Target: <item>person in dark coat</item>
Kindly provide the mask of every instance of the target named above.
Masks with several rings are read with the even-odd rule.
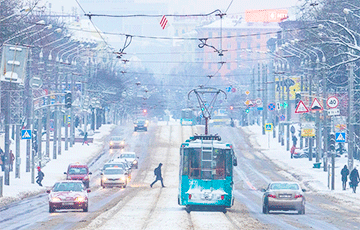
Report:
[[[159,180],[161,181],[162,187],[165,187],[163,183],[163,180],[161,172],[162,163],[161,162],[157,168],[155,168],[154,173],[156,177],[155,181],[152,183],[151,183],[150,187],[151,187]]]
[[[83,142],[83,146],[84,144],[84,143],[88,145],[89,145],[87,139],[88,141],[88,134],[89,133],[85,132]]]
[[[344,165],[343,169],[341,171],[342,180],[342,184],[343,190],[347,190],[346,189],[347,178],[349,174],[349,169],[348,171],[347,165]]]
[[[41,167],[39,166],[37,168],[38,170],[38,174],[36,178],[37,178],[36,183],[40,185],[38,186],[42,186],[42,183],[41,183],[44,177],[44,173],[41,171]]]
[[[0,148],[0,156],[1,170],[4,171],[5,161],[5,154],[1,147]]]
[[[356,193],[356,188],[359,182],[359,178],[360,180],[358,171],[355,166],[354,168],[351,172],[350,175],[349,179],[350,178],[351,187],[353,188],[353,192]]]

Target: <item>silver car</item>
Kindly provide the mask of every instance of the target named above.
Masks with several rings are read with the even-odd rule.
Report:
[[[110,168],[106,168],[102,173],[101,171],[101,185],[103,188],[108,187],[113,187],[115,186],[124,188],[127,186],[128,178],[126,171],[124,169],[117,167],[108,167]]]
[[[272,182],[268,185],[267,189],[263,189],[260,191],[264,192],[262,200],[263,206],[263,213],[268,214],[270,210],[284,210],[282,211],[294,210],[298,211],[298,214],[305,214],[305,197],[304,195],[305,189],[301,189],[300,185],[295,182],[289,182],[283,181],[285,182],[279,181],[281,182]]]

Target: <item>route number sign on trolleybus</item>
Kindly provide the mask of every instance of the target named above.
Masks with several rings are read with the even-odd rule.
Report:
[[[328,107],[331,108],[335,108],[339,105],[339,101],[337,97],[333,96],[331,96],[327,99],[327,103],[326,101]]]

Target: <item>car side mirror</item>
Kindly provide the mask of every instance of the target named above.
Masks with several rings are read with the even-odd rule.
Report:
[[[233,164],[233,166],[237,166],[237,158],[235,158]]]
[[[67,172],[64,172],[64,174],[67,174]]]
[[[266,192],[266,189],[261,189],[261,192]]]
[[[50,193],[51,191],[52,190],[47,190],[46,193]]]
[[[92,191],[89,189],[86,190],[88,194],[89,193]]]
[[[127,171],[126,173],[125,171],[124,175],[128,175]]]
[[[306,189],[302,189],[303,192],[306,192]]]
[[[104,175],[102,171],[100,174],[100,175]]]
[[[89,175],[92,175],[92,172],[89,172]]]
[[[138,159],[140,158],[138,157],[137,157]]]

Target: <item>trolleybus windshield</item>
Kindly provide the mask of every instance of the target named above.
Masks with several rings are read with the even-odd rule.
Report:
[[[227,149],[223,149],[213,148],[212,151],[205,151],[200,148],[190,148],[184,149],[183,168],[183,175],[187,175],[193,179],[225,179],[226,176],[230,176],[231,168],[232,167],[231,160],[231,150]]]

